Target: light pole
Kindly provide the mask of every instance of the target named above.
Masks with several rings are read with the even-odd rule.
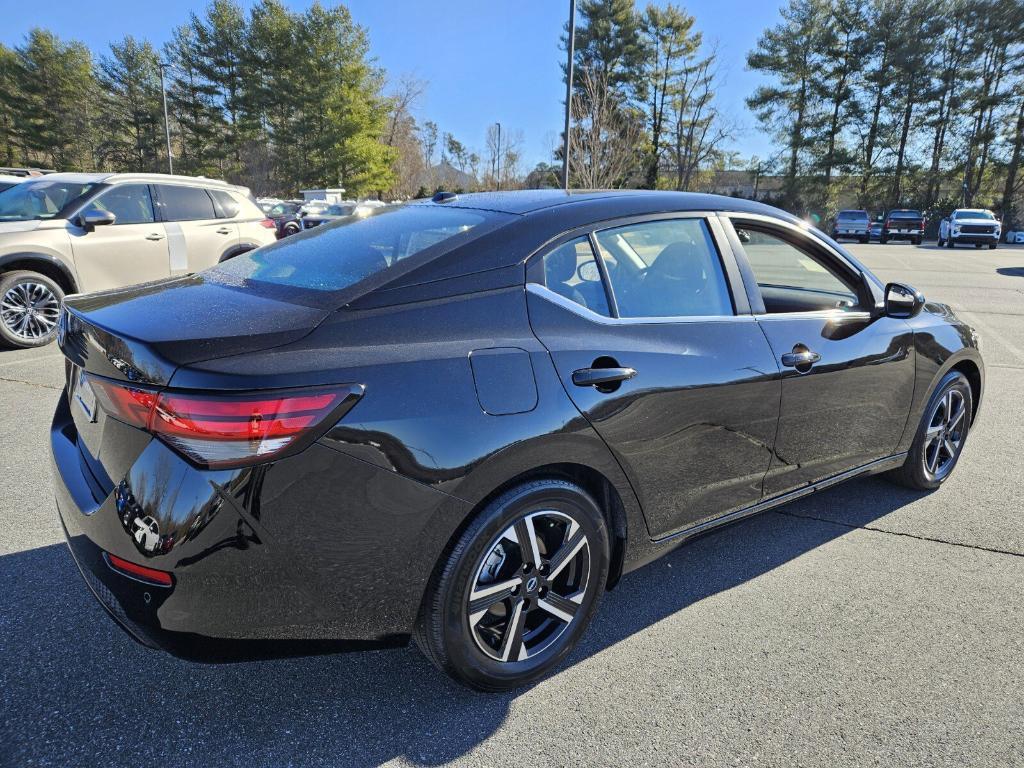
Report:
[[[567,54],[566,85],[563,150],[562,186],[565,191],[569,189],[569,167],[571,112],[571,101],[574,72],[574,47],[576,0],[570,0]]]
[[[173,161],[172,157],[167,102],[167,98],[164,77],[164,69],[171,65],[164,62],[159,62],[159,66],[165,128],[165,133],[167,149],[168,167],[169,174],[173,174]]]
[[[496,121],[497,133],[496,164],[496,189],[500,191],[501,177],[501,123]]]

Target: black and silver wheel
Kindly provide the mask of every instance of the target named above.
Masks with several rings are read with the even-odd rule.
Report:
[[[973,410],[973,400],[970,386],[965,376],[957,371],[950,371],[942,380],[930,400],[906,461],[892,476],[897,482],[919,490],[932,490],[939,487],[952,473],[962,452],[969,431]]]
[[[484,690],[503,690],[526,684],[544,675],[568,654],[592,617],[607,578],[609,543],[605,519],[590,495],[574,484],[564,480],[538,480],[519,486],[491,502],[464,532],[428,587],[416,634],[417,643],[438,667],[465,684]]]
[[[42,346],[49,343],[55,338],[61,302],[64,295],[60,287],[49,278],[37,273],[28,271],[16,271],[0,276],[0,338],[8,347],[27,348]]]

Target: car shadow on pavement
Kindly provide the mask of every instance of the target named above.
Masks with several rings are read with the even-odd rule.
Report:
[[[1000,267],[996,269],[997,273],[1004,276],[1011,276],[1024,277],[1024,267]]]
[[[0,739],[11,765],[175,765],[194,762],[205,765],[374,765],[395,758],[434,766],[465,754],[499,730],[520,691],[494,695],[478,694],[456,685],[430,665],[415,648],[227,664],[202,664],[184,661],[138,646],[109,620],[87,590],[63,543],[0,557],[0,585],[5,603],[0,619],[0,685],[4,699],[0,717]],[[831,490],[698,539],[625,578],[605,599],[594,623],[570,659],[570,668],[690,605],[751,580],[920,497],[873,477]],[[556,679],[538,685],[558,685]]]

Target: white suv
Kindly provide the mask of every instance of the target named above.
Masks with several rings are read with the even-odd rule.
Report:
[[[248,189],[216,180],[159,174],[57,173],[26,181],[0,194],[0,341],[14,347],[34,347],[48,343],[55,336],[60,302],[65,294],[111,289],[195,272],[276,240],[276,228],[253,201]]]
[[[980,209],[955,209],[950,216],[941,220],[937,242],[938,246],[952,248],[958,243],[974,244],[975,248],[980,248],[987,244],[990,249],[995,249],[999,241],[1001,229],[1000,223],[991,211]]]

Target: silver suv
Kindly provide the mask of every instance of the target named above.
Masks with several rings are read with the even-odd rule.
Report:
[[[55,336],[60,302],[65,294],[112,289],[199,271],[219,262],[276,240],[275,227],[253,201],[248,189],[216,180],[158,174],[59,173],[28,180],[0,194],[0,341],[15,347],[36,347],[47,343]]]

